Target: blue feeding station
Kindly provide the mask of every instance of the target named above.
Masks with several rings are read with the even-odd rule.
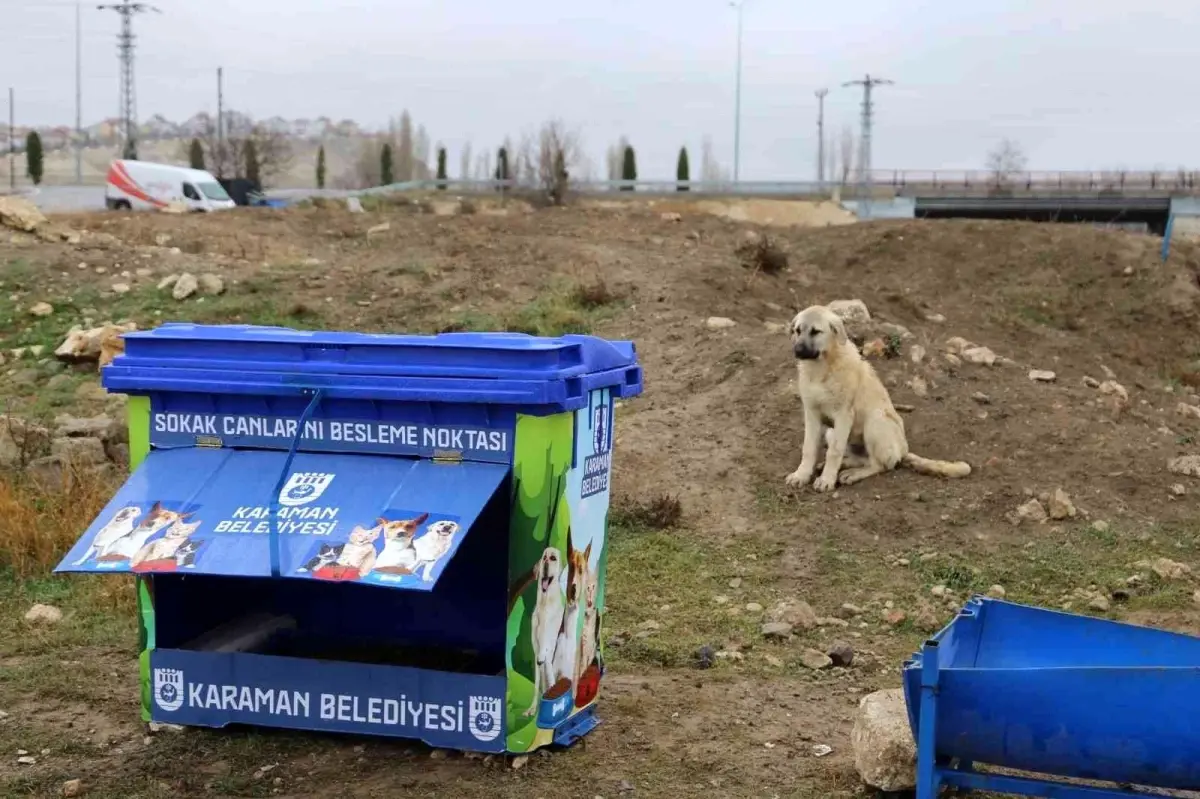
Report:
[[[1186,635],[974,596],[948,625],[927,642],[904,666],[904,687],[910,723],[918,747],[917,799],[935,799],[942,787],[1061,799],[1109,799],[1167,795],[1129,790],[1131,785],[1170,790],[1200,790],[1200,726],[1193,725],[1200,711],[1200,639]],[[1023,776],[978,771],[976,764],[1023,772]],[[1069,783],[1069,779],[1109,783],[1108,788]]]
[[[131,475],[63,560],[56,571],[132,575],[137,586],[142,719],[214,728],[237,724],[418,739],[437,747],[514,754],[573,743],[599,724],[595,709],[605,669],[602,629],[606,596],[607,528],[615,408],[642,391],[642,374],[632,342],[577,336],[457,333],[428,336],[303,331],[272,327],[172,324],[126,336],[125,352],[103,371],[104,387],[128,394]]]

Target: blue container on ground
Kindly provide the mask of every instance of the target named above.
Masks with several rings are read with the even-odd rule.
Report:
[[[1200,638],[1096,618],[1026,606],[991,598],[973,597],[946,627],[933,637],[904,665],[904,687],[911,725],[918,749],[918,799],[935,799],[940,785],[1027,795],[1069,798],[1133,796],[1126,791],[1082,787],[1044,778],[1012,777],[974,771],[974,763],[1045,775],[1179,790],[1200,789]]]
[[[105,388],[128,394],[132,475],[57,567],[57,571],[137,574],[143,719],[215,728],[234,723],[415,738],[435,746],[512,754],[574,741],[596,726],[595,703],[605,667],[601,645],[614,410],[618,401],[641,393],[642,375],[633,344],[584,336],[541,338],[507,333],[424,336],[298,331],[283,327],[170,325],[125,336],[126,351],[102,371]]]

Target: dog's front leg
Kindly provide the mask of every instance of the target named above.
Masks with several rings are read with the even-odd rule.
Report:
[[[801,461],[797,469],[785,479],[786,485],[794,487],[801,487],[811,482],[816,469],[817,461],[824,438],[824,425],[820,414],[812,411],[806,405],[805,410],[804,436],[803,440]]]
[[[826,492],[834,490],[838,483],[838,477],[848,444],[851,431],[853,418],[852,414],[847,412],[836,416],[826,453],[824,468],[821,474],[814,483],[814,487],[817,491]]]

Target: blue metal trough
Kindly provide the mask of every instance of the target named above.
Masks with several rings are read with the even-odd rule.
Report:
[[[948,625],[927,642],[904,666],[904,686],[910,722],[918,747],[917,799],[935,799],[942,786],[1062,799],[1109,799],[1163,795],[1126,790],[1131,785],[1173,790],[1200,790],[1200,638],[974,596]],[[1033,774],[1019,777],[976,771],[976,763]],[[1065,779],[1108,782],[1111,787],[1093,787],[1069,783]]]

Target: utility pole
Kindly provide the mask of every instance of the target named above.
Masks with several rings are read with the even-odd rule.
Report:
[[[76,73],[75,77],[76,85],[75,156],[75,181],[77,185],[82,184],[82,123],[81,98],[81,3],[76,0],[76,51],[75,55],[76,61]]]
[[[818,142],[818,157],[817,170],[818,188],[823,189],[825,181],[825,147],[824,124],[824,101],[829,91],[826,87],[816,90],[815,95],[818,100],[818,116],[817,120]]]
[[[224,177],[224,125],[223,102],[223,67],[217,67],[217,102],[218,106],[217,129],[217,146],[213,158],[217,172],[216,176],[220,178]]]
[[[864,210],[869,209],[870,199],[869,194],[870,186],[873,110],[872,91],[875,86],[894,85],[894,81],[871,76],[868,72],[863,79],[845,82],[842,86],[862,85],[863,93],[859,164],[860,172],[860,193],[858,202],[864,206]],[[859,216],[866,217],[865,213]]]
[[[11,86],[9,89],[9,160],[10,182],[10,191],[15,193],[15,119],[14,90]]]
[[[731,0],[730,5],[736,10],[737,18],[737,44],[736,67],[735,102],[734,150],[733,171],[733,180],[736,186],[739,179],[740,151],[740,133],[742,65],[743,13],[745,0]]]
[[[146,3],[121,0],[120,3],[96,6],[100,10],[113,10],[122,16],[121,32],[118,36],[118,47],[122,70],[121,77],[121,117],[124,129],[123,157],[127,159],[137,159],[137,149],[136,95],[134,77],[134,61],[135,39],[133,32],[133,18],[136,14],[151,11],[161,13],[160,9]]]

